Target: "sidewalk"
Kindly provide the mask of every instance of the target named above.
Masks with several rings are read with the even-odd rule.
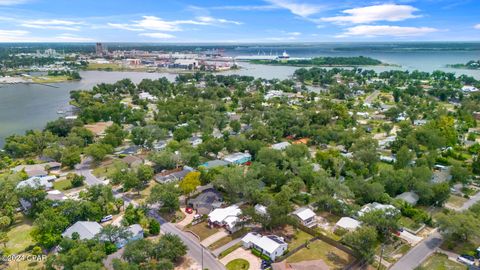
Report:
[[[218,257],[220,253],[226,250],[240,242],[242,238],[241,237],[236,239],[235,239],[228,243],[223,246],[222,246],[218,248],[211,252],[217,257]]]

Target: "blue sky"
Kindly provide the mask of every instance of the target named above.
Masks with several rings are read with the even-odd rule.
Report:
[[[249,0],[242,1],[228,0],[204,0],[200,1],[184,0],[29,0],[0,0],[0,42],[163,42],[167,43],[194,42],[248,43],[259,42],[271,43],[290,42],[343,42],[368,41],[480,41],[480,0],[408,0],[386,1],[356,0]]]

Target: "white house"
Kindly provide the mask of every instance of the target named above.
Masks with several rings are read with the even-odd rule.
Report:
[[[358,216],[362,216],[366,213],[371,212],[369,211],[380,210],[384,211],[391,210],[397,210],[393,205],[377,203],[378,202],[372,202],[374,203],[370,203],[363,206],[360,211],[357,212]]]
[[[419,195],[412,191],[408,192],[405,192],[396,196],[395,198],[398,199],[402,200],[412,205],[416,205],[419,199]]]
[[[139,99],[143,100],[152,101],[154,102],[158,100],[158,98],[154,96],[153,97],[150,93],[146,92],[143,92],[139,93]]]
[[[361,224],[358,220],[348,217],[343,217],[336,223],[335,227],[337,228],[341,228],[350,231],[356,230],[357,228],[361,226]]]
[[[268,214],[267,209],[267,207],[263,205],[259,204],[256,204],[254,207],[255,213],[259,214],[260,215],[266,215]]]
[[[240,208],[236,205],[234,205],[224,208],[218,208],[214,210],[208,214],[208,221],[210,226],[220,226],[225,227],[228,231],[232,233],[238,230],[238,224],[240,220],[239,216],[240,216],[242,212]]]
[[[259,234],[250,232],[242,238],[242,245],[246,248],[254,248],[260,251],[264,254],[268,256],[273,261],[278,257],[283,255],[288,248],[288,244],[284,240],[283,238],[278,236],[274,235],[263,236]]]
[[[277,150],[284,150],[291,145],[290,144],[289,142],[281,142],[279,143],[278,143],[271,145],[271,148]]]
[[[46,190],[49,190],[53,188],[53,183],[56,178],[56,176],[44,176],[42,177],[32,177],[26,180],[19,182],[16,187],[19,188],[26,187],[37,188],[42,187]]]
[[[65,237],[72,238],[73,233],[77,233],[79,235],[79,239],[83,240],[88,239],[92,239],[101,231],[102,227],[99,223],[95,222],[87,221],[77,221],[77,222],[68,228],[62,233],[62,237]]]
[[[251,161],[252,156],[248,153],[237,152],[226,156],[222,159],[225,161],[231,164],[235,164],[240,165],[248,162]]]
[[[303,225],[310,228],[316,226],[317,224],[316,215],[310,208],[304,207],[298,209],[292,213],[301,223]]]

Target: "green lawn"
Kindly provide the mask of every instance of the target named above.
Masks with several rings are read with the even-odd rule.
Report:
[[[193,226],[190,226],[185,229],[185,231],[190,231],[197,235],[200,239],[200,241],[204,240],[205,239],[219,231],[217,228],[210,228],[207,223],[208,222],[202,222]]]
[[[404,226],[402,227],[408,228],[415,231],[416,230],[420,228],[421,224],[416,223],[415,221],[407,217],[402,216],[399,221],[399,225]]]
[[[313,238],[313,236],[301,230],[297,230],[297,231],[295,235],[289,244],[289,250],[292,250],[298,247],[303,244],[305,244],[307,240],[309,240]]]
[[[309,244],[308,247],[302,249],[291,256],[287,258],[287,262],[299,262],[309,260],[316,260],[321,259],[328,265],[333,269],[343,269],[347,265],[355,259],[348,254],[343,251],[336,248],[320,240],[318,240]]]
[[[459,263],[454,262],[448,259],[447,255],[436,253],[435,253],[429,257],[422,265],[422,269],[435,270],[463,270],[467,269],[467,267]]]
[[[235,250],[242,246],[242,244],[240,243],[238,243],[229,248],[219,254],[218,259],[222,259],[223,258]]]
[[[68,179],[62,179],[64,180],[55,181],[53,184],[54,189],[62,191],[67,190],[73,187],[70,180]]]
[[[244,227],[240,230],[229,235],[215,242],[208,247],[212,251],[227,244],[228,243],[236,239],[244,236],[249,230],[249,229]]]
[[[446,203],[447,204],[449,204],[455,207],[459,207],[463,206],[463,205],[468,199],[465,198],[460,196],[455,195],[451,195]]]
[[[237,259],[230,261],[226,266],[227,270],[248,270],[250,265],[248,261],[243,259]]]
[[[6,246],[8,253],[13,254],[18,254],[24,252],[28,248],[34,244],[33,239],[30,234],[33,229],[32,225],[32,221],[24,216],[23,214],[19,214],[16,221],[15,225],[13,225],[7,233],[8,239]]]

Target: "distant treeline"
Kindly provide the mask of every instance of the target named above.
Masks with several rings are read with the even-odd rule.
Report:
[[[81,78],[80,74],[76,71],[60,70],[54,70],[48,72],[48,76],[66,76],[70,79],[68,80],[80,80]]]
[[[382,65],[383,63],[379,60],[368,57],[360,56],[356,57],[318,57],[310,59],[292,59],[284,60],[280,59],[276,60],[254,60],[250,61],[251,63],[258,64],[287,65],[300,66],[367,66]]]
[[[448,65],[448,67],[456,68],[471,69],[480,69],[480,60],[474,61],[476,60],[472,60],[464,64],[456,64]]]

